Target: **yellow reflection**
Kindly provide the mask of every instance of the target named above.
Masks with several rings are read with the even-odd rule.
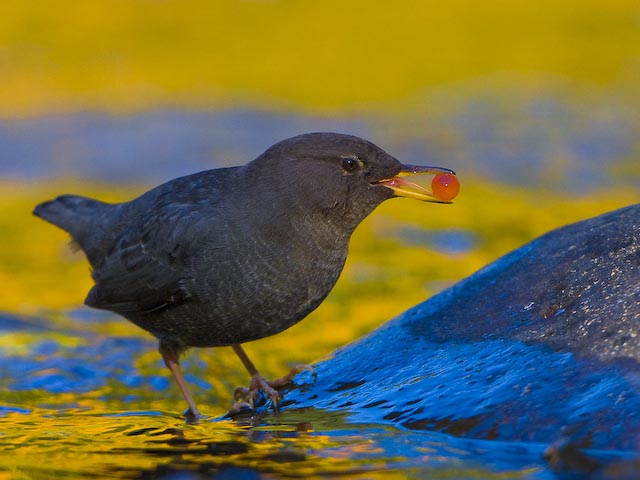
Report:
[[[391,11],[387,4],[356,0],[240,2],[233,0],[200,0],[151,2],[103,1],[78,3],[67,0],[44,0],[36,2],[9,2],[0,16],[0,47],[7,64],[2,70],[1,108],[4,115],[21,115],[51,110],[97,109],[123,111],[177,103],[190,108],[236,105],[238,100],[275,107],[343,111],[374,104],[385,109],[407,109],[425,91],[474,79],[498,83],[540,90],[569,77],[577,83],[576,90],[587,92],[594,86],[613,83],[637,90],[637,58],[640,52],[640,31],[637,27],[638,1],[573,0],[528,2],[463,0],[437,4],[412,0],[399,0]]]
[[[249,343],[246,347],[248,353],[263,373],[270,377],[281,376],[287,369],[287,365],[314,361],[427,298],[446,286],[472,273],[501,255],[554,228],[635,202],[638,195],[633,191],[598,192],[585,196],[544,194],[495,184],[481,179],[463,178],[464,194],[452,205],[429,205],[405,199],[394,199],[385,203],[358,228],[352,240],[349,259],[338,284],[325,302],[305,320],[285,332],[270,338]],[[16,313],[44,315],[54,324],[63,327],[69,322],[63,311],[80,307],[91,284],[88,266],[81,254],[71,254],[66,233],[31,216],[31,210],[36,203],[52,196],[52,192],[77,192],[111,200],[131,198],[141,191],[132,187],[114,196],[109,186],[65,183],[45,186],[6,184],[0,190],[0,222],[3,246],[0,250],[0,280],[4,282],[0,309]],[[186,355],[203,358],[210,370],[202,373],[221,395],[247,382],[235,354],[228,349],[221,348],[210,351],[197,349]],[[428,244],[407,244],[399,233],[406,226],[425,231],[456,228],[470,233],[476,240],[471,249],[455,254],[448,254],[431,249]],[[90,327],[105,335],[149,335],[116,315],[95,324]],[[132,361],[146,372],[158,368],[157,352],[153,349],[146,352],[138,352]],[[15,339],[14,349],[20,349],[20,338],[3,339],[5,346]],[[225,376],[225,371],[237,373]]]
[[[598,192],[583,196],[541,195],[537,192],[508,187],[477,179],[467,179],[464,183],[464,194],[452,205],[426,205],[406,199],[389,200],[358,227],[353,237],[346,267],[334,290],[323,304],[306,319],[290,329],[276,336],[247,344],[246,351],[270,376],[281,374],[283,362],[297,363],[319,358],[433,295],[443,288],[470,274],[513,249],[552,229],[636,202],[639,196],[633,191]],[[471,233],[477,239],[474,247],[464,253],[448,254],[432,250],[428,245],[408,245],[394,234],[408,224],[426,231],[457,228]]]

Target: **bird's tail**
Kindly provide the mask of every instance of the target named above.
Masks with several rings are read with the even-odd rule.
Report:
[[[70,233],[73,240],[87,255],[93,265],[93,257],[99,254],[101,240],[107,218],[110,211],[115,205],[89,198],[75,195],[62,195],[54,199],[41,203],[35,207],[33,214],[49,222]]]

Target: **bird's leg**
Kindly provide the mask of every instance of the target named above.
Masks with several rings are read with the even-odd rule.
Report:
[[[252,407],[259,390],[262,390],[272,402],[276,410],[280,396],[280,395],[258,371],[242,347],[238,343],[231,346],[240,359],[251,377],[250,385],[248,391],[241,390],[242,392],[247,394],[252,405]]]
[[[236,390],[236,396],[241,395],[247,396],[252,404],[258,394],[258,390],[262,390],[272,402],[277,412],[278,403],[280,399],[280,395],[277,389],[288,385],[298,373],[308,370],[315,374],[312,367],[305,365],[296,365],[287,375],[272,381],[268,381],[261,375],[247,355],[243,348],[238,344],[231,345],[235,353],[236,353],[251,376],[251,381],[248,389],[243,388]]]
[[[172,373],[188,405],[188,410],[185,414],[189,422],[196,423],[201,416],[194,402],[183,375],[181,371],[179,360],[180,349],[170,344],[161,341],[160,343],[159,350],[166,365]]]

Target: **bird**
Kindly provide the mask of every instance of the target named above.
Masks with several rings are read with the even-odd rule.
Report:
[[[429,190],[404,178],[414,174],[456,175],[448,168],[405,165],[371,142],[355,136],[329,132],[313,132],[279,141],[246,165],[212,169],[176,178],[149,190],[131,201],[111,203],[69,193],[37,205],[32,213],[69,233],[72,241],[86,254],[94,284],[83,301],[87,306],[115,312],[158,338],[159,352],[187,402],[186,418],[196,422],[203,417],[196,405],[181,371],[180,357],[189,347],[232,347],[252,378],[248,391],[252,399],[262,391],[276,408],[280,399],[278,389],[291,381],[300,368],[277,380],[267,382],[248,357],[241,344],[277,334],[299,322],[320,305],[335,285],[345,263],[352,231],[379,205],[392,197],[405,197],[446,204]]]

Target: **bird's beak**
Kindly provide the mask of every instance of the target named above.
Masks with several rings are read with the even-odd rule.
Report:
[[[422,186],[407,180],[403,177],[414,175],[433,174],[442,174],[455,175],[455,171],[441,167],[406,165],[402,165],[399,173],[394,177],[376,182],[377,184],[382,185],[393,190],[395,196],[407,197],[423,201],[439,203],[451,203],[450,201],[446,201],[436,198],[432,192]]]

